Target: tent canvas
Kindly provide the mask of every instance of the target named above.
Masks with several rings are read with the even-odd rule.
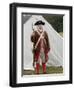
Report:
[[[33,31],[33,29],[36,30],[36,26],[34,26],[34,24],[37,20],[41,20],[46,23],[45,24],[43,27],[44,29],[48,34],[50,44],[50,48],[51,48],[50,52],[48,53],[49,59],[47,63],[47,66],[57,66],[55,67],[60,66],[64,67],[63,66],[63,39],[54,29],[51,24],[46,21],[43,16],[39,15],[27,15],[23,14],[23,20],[26,22],[23,22],[23,69],[28,70],[29,69],[30,70],[34,70],[34,68],[32,64],[33,62],[33,53],[32,52],[33,44],[30,39],[31,35]]]

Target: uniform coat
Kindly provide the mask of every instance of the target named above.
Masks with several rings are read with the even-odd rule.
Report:
[[[41,46],[41,39],[37,46],[37,48],[35,48],[35,46],[40,36],[37,31],[34,31],[32,35],[31,36],[31,40],[33,43],[33,51],[34,57],[34,61],[38,61],[39,59],[40,52]],[[44,48],[45,58],[45,62],[47,62],[48,58],[48,53],[50,49],[49,39],[46,31],[45,30],[43,34],[44,38],[44,42],[45,40],[44,44]]]

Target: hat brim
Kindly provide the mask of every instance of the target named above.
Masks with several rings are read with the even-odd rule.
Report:
[[[38,21],[34,24],[37,25],[44,25],[46,24],[42,21]]]

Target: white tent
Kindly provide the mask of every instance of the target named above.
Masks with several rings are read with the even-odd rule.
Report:
[[[43,20],[41,21],[45,22],[44,29],[48,34],[50,45],[51,49],[49,53],[49,59],[47,63],[48,66],[63,66],[63,39],[54,29],[51,25],[51,24],[48,23],[42,16],[38,15],[23,15],[24,18],[22,18],[26,20],[25,21],[23,25],[23,58],[24,62],[23,63],[24,67],[22,68],[27,69],[32,69],[33,70],[34,69],[32,65],[33,59],[33,55],[32,51],[33,45],[32,47],[33,44],[30,39],[31,35],[33,31],[33,27],[36,31],[36,26],[34,26],[34,23],[38,20]]]

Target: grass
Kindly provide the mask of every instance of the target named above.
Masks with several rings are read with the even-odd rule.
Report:
[[[61,67],[57,67],[49,66],[51,67],[46,67],[47,74],[56,74],[63,73],[63,68]],[[23,70],[23,75],[36,75],[34,70]],[[42,70],[43,72],[41,65],[40,68],[39,74],[43,74],[43,73]]]

